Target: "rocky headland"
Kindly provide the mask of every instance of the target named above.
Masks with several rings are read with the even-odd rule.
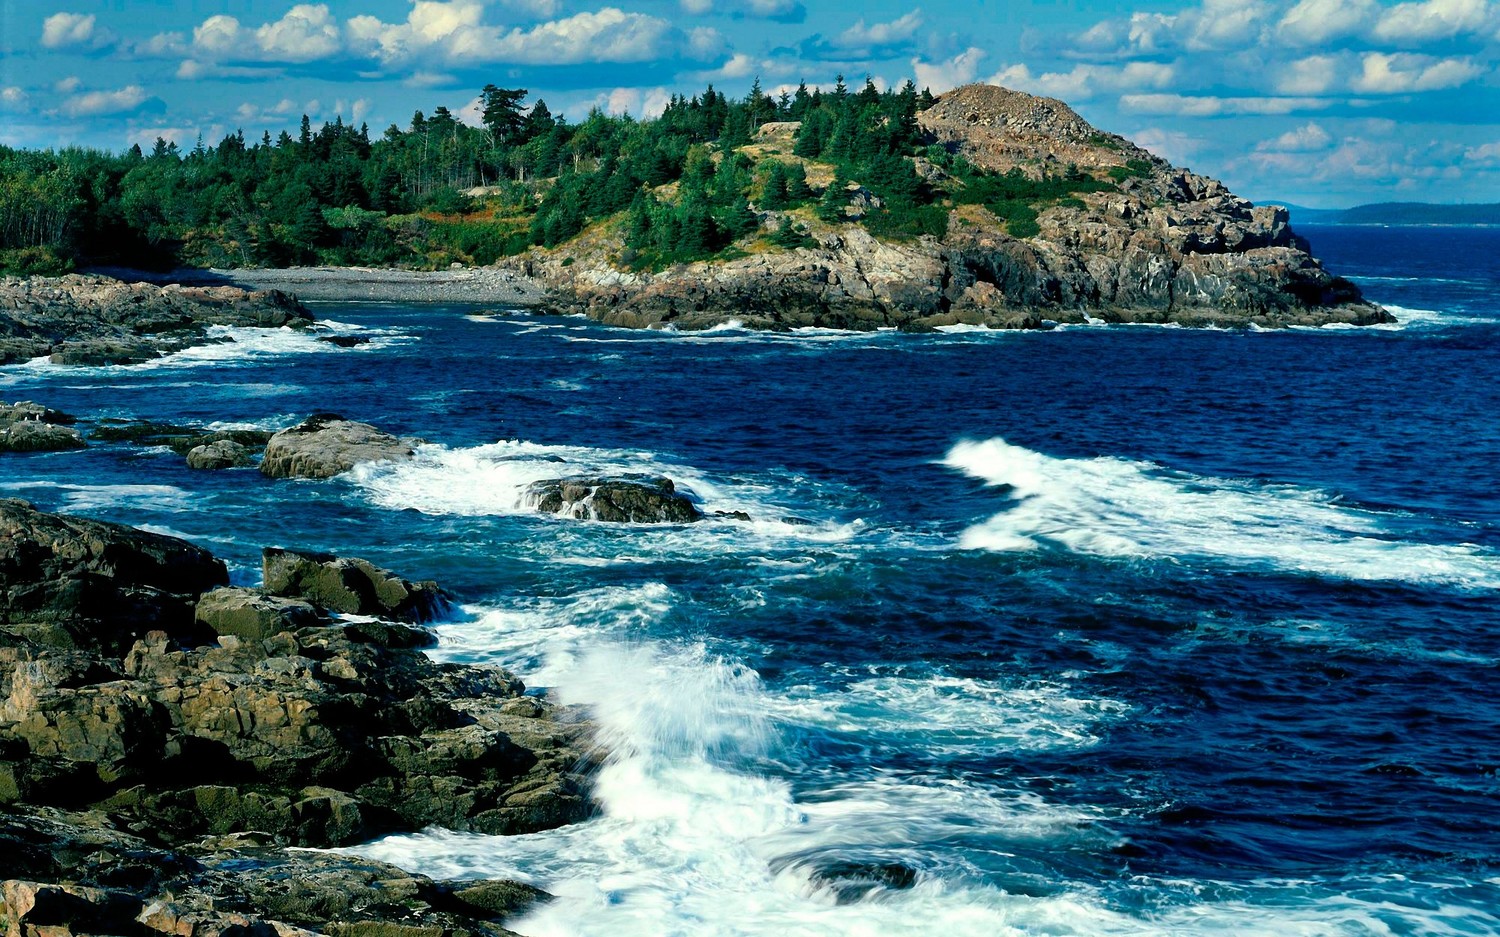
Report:
[[[61,277],[0,277],[0,365],[46,356],[58,364],[85,365],[135,364],[217,340],[208,333],[209,326],[285,327],[306,328],[312,324],[311,314],[293,296],[277,290],[249,291],[230,286],[155,285],[96,275],[72,275]]]
[[[856,223],[827,224],[810,211],[762,212],[763,230],[787,215],[809,231],[810,246],[757,249],[737,259],[680,265],[656,272],[628,268],[618,228],[598,227],[551,252],[535,251],[509,262],[546,286],[548,307],[620,326],[698,329],[736,320],[751,328],[784,329],[808,326],[859,329],[896,327],[919,332],[954,323],[1022,329],[1090,321],[1277,327],[1336,323],[1367,324],[1395,321],[1387,312],[1363,299],[1357,286],[1326,271],[1290,226],[1285,208],[1254,205],[1230,192],[1222,183],[1169,164],[1121,137],[1099,131],[1061,102],[993,86],[971,85],[947,93],[917,117],[930,142],[982,169],[1000,173],[1016,170],[1037,178],[1074,169],[1111,185],[1109,191],[1086,192],[1040,208],[1035,235],[1017,237],[983,205],[952,204],[945,236],[899,241],[877,239]],[[763,143],[785,162],[795,124],[763,128]],[[920,155],[914,159],[920,175],[937,187],[963,185]],[[851,182],[852,218],[872,199]],[[822,170],[808,162],[810,180]]]
[[[368,937],[505,933],[499,921],[543,896],[517,883],[436,882],[377,863],[342,856],[287,852],[289,846],[332,847],[430,825],[500,834],[536,831],[580,819],[591,812],[583,780],[594,761],[585,724],[573,714],[523,693],[521,681],[501,669],[435,663],[421,651],[433,638],[420,624],[446,608],[447,599],[433,582],[412,582],[364,560],[268,548],[262,589],[231,588],[223,562],[185,541],[99,521],[40,512],[24,501],[0,500],[0,848],[6,858],[0,900],[9,933],[37,937],[87,933],[199,935],[324,933]]]

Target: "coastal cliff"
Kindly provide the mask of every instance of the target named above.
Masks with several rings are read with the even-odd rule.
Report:
[[[1019,232],[984,204],[969,203],[961,196],[967,184],[939,161],[919,154],[910,161],[928,186],[951,197],[938,202],[947,213],[946,233],[901,240],[877,237],[857,223],[863,206],[879,208],[879,200],[856,179],[848,180],[849,209],[830,223],[807,209],[759,212],[762,231],[782,225],[806,233],[801,246],[783,247],[757,240],[738,258],[681,264],[655,271],[630,267],[619,225],[600,225],[552,251],[537,250],[508,262],[546,286],[548,307],[620,326],[701,329],[733,320],[754,328],[781,329],[810,326],[861,329],[895,327],[919,332],[954,323],[1022,329],[1090,321],[1269,327],[1342,323],[1363,325],[1395,321],[1385,310],[1364,300],[1357,286],[1326,271],[1289,225],[1285,208],[1252,205],[1215,180],[1179,169],[1119,136],[1097,131],[1062,102],[992,86],[972,85],[947,93],[916,118],[933,151],[993,176],[1016,173],[1038,180],[1068,172],[1096,189],[1035,204],[1035,230]],[[809,180],[833,174],[813,161],[782,155],[799,130],[793,123],[765,127],[750,153],[804,166]]]

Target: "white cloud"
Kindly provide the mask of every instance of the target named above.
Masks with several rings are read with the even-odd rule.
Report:
[[[1303,126],[1286,132],[1271,140],[1265,141],[1258,145],[1258,150],[1286,153],[1301,153],[1316,152],[1328,149],[1333,144],[1333,137],[1325,129],[1315,122],[1311,122]]]
[[[1500,140],[1465,149],[1463,156],[1466,161],[1482,166],[1500,168]]]
[[[148,99],[143,89],[137,85],[131,85],[114,91],[99,91],[86,93],[69,99],[62,104],[62,111],[72,117],[93,116],[124,113],[135,110]]]
[[[130,43],[128,47],[129,52],[137,57],[150,58],[178,57],[188,52],[187,36],[180,32],[163,32],[155,35],[146,40]]]
[[[1206,144],[1205,140],[1184,132],[1157,127],[1151,127],[1133,133],[1130,138],[1133,142],[1153,153],[1179,165],[1185,164],[1192,155],[1202,150]]]
[[[1373,0],[1301,0],[1282,17],[1277,26],[1277,37],[1283,41],[1306,46],[1323,44],[1331,40],[1358,34],[1366,30],[1379,7]]]
[[[575,64],[581,62],[612,62],[623,63],[647,61],[687,49],[694,43],[702,44],[696,36],[691,43],[679,42],[680,32],[664,20],[651,16],[607,7],[593,13],[580,13],[568,18],[541,24],[529,30],[514,29],[493,45],[464,51],[471,56],[492,60],[547,64]]]
[[[1102,92],[1117,93],[1123,91],[1164,88],[1171,84],[1176,73],[1172,65],[1153,62],[1131,62],[1121,66],[1081,64],[1066,72],[1033,74],[1025,63],[1006,67],[989,78],[988,82],[1019,90],[1060,98],[1066,101],[1086,100]]]
[[[1201,9],[1186,11],[1179,20],[1186,31],[1185,44],[1188,49],[1196,51],[1216,51],[1253,45],[1259,41],[1262,27],[1267,24],[1272,14],[1272,6],[1264,0],[1203,0]]]
[[[832,44],[836,47],[846,49],[864,49],[887,46],[910,40],[923,23],[920,9],[914,9],[896,20],[868,25],[862,18],[838,36]]]
[[[1481,30],[1489,20],[1489,11],[1486,0],[1426,0],[1422,2],[1399,3],[1384,13],[1373,29],[1374,37],[1399,45],[1415,44],[1451,38],[1458,35]]]
[[[979,65],[987,54],[982,48],[970,47],[963,52],[943,62],[931,63],[916,59],[911,62],[918,87],[930,89],[934,93],[939,94],[974,81],[978,74]]]
[[[1363,55],[1361,72],[1350,84],[1355,91],[1370,94],[1397,94],[1438,90],[1456,87],[1467,83],[1482,74],[1485,70],[1468,58],[1454,58],[1438,59],[1432,57],[1405,53],[1389,54],[1373,52]]]
[[[1317,95],[1326,93],[1342,84],[1345,67],[1344,58],[1328,55],[1314,55],[1283,64],[1276,70],[1272,80],[1272,87],[1279,93],[1289,95]]]
[[[29,99],[29,95],[22,88],[15,86],[0,87],[0,106],[11,111],[25,107]]]
[[[302,4],[293,7],[278,21],[263,25],[255,31],[255,40],[263,57],[273,60],[301,63],[327,58],[339,52],[343,44],[340,30],[325,4]]]
[[[1187,117],[1211,117],[1245,115],[1284,115],[1301,111],[1326,109],[1333,103],[1329,100],[1309,97],[1238,97],[1192,96],[1168,93],[1123,95],[1120,100],[1122,108],[1130,112]]]
[[[60,80],[53,86],[55,91],[60,94],[70,94],[76,91],[82,85],[82,81],[78,76],[74,75]]]
[[[44,19],[41,41],[43,47],[51,49],[82,47],[97,49],[112,45],[118,39],[111,31],[97,27],[97,17],[93,14],[81,14],[66,12],[59,12]]]

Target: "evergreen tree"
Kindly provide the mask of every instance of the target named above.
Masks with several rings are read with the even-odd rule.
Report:
[[[787,163],[784,172],[786,191],[786,196],[790,205],[799,205],[812,198],[813,193],[807,181],[805,166],[800,163]]]
[[[831,224],[844,222],[847,218],[845,209],[848,203],[848,181],[840,169],[836,174],[834,179],[824,191],[818,204],[817,213],[820,219]]]

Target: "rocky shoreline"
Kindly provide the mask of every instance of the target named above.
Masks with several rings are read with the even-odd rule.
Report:
[[[72,933],[207,935],[324,933],[350,935],[504,934],[500,920],[545,896],[517,883],[436,882],[377,863],[341,856],[286,852],[286,846],[338,847],[386,833],[430,826],[504,834],[546,829],[588,816],[585,777],[596,760],[587,724],[577,714],[525,694],[521,681],[501,669],[434,663],[421,650],[434,639],[420,624],[441,613],[448,601],[434,582],[412,582],[363,560],[281,549],[265,550],[262,589],[230,588],[223,562],[187,542],[106,522],[40,512],[22,500],[0,500],[0,805],[0,849],[8,858],[0,896],[11,934],[57,937]]]
[[[70,275],[62,277],[0,277],[0,364],[11,364],[45,356],[58,365],[112,365],[141,363],[197,345],[226,340],[209,334],[210,326],[305,329],[313,324],[310,312],[293,297],[277,290],[248,291],[229,286],[162,286],[95,275]]]

